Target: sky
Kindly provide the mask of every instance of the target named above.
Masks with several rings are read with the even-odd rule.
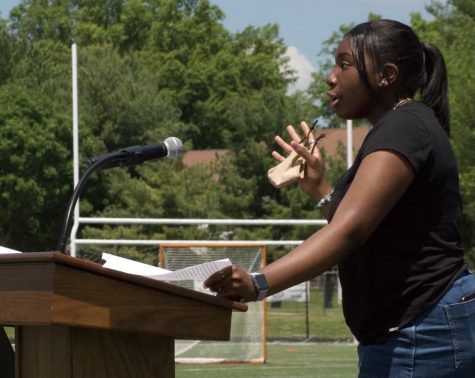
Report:
[[[275,23],[279,25],[280,34],[288,48],[287,53],[291,59],[291,65],[298,73],[299,79],[292,89],[305,90],[311,81],[311,73],[318,68],[317,55],[322,47],[322,43],[330,37],[342,24],[358,23],[367,21],[369,13],[375,13],[380,15],[384,18],[393,19],[408,24],[410,23],[410,13],[419,12],[425,20],[432,17],[425,11],[425,6],[430,4],[431,0],[209,0],[214,4],[218,5],[225,13],[224,25],[231,32],[239,31],[250,25],[257,26],[263,26],[270,23]]]
[[[366,21],[369,13],[373,13],[408,24],[410,23],[410,13],[415,12],[421,13],[424,19],[432,18],[425,10],[425,6],[430,4],[431,0],[210,0],[210,2],[220,7],[225,14],[224,25],[232,33],[242,30],[249,25],[256,26],[263,26],[270,23],[279,25],[280,34],[288,48],[287,53],[291,59],[290,65],[297,71],[299,79],[292,89],[305,90],[311,80],[311,73],[318,68],[317,59],[317,53],[321,50],[323,42],[333,34],[342,24],[358,23]],[[2,18],[7,18],[12,7],[19,4],[20,0],[0,0],[0,14]]]

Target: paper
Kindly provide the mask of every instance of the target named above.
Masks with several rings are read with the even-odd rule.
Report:
[[[222,259],[189,267],[175,271],[164,274],[149,276],[159,280],[174,281],[185,280],[204,281],[210,276],[214,273],[228,266],[232,265],[230,259]]]
[[[0,247],[0,254],[4,254],[17,253],[22,253],[22,252],[8,248],[1,246]]]
[[[185,280],[204,281],[212,274],[228,266],[232,265],[230,259],[224,259],[196,265],[175,271],[171,271],[157,267],[105,253],[102,254],[102,259],[106,261],[103,265],[104,267],[132,274],[142,275],[154,279],[164,281],[178,281]]]
[[[154,266],[138,262],[128,259],[105,253],[102,254],[102,259],[106,261],[103,265],[104,267],[116,270],[127,273],[147,276],[168,273],[171,271]]]

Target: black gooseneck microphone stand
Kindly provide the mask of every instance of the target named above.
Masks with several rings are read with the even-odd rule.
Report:
[[[84,188],[87,181],[94,172],[112,163],[116,163],[125,160],[129,154],[127,151],[122,151],[117,153],[106,156],[100,160],[95,161],[89,165],[86,171],[80,179],[70,199],[66,214],[56,250],[63,254],[67,254],[65,252],[69,229],[69,224],[76,204],[81,193]]]

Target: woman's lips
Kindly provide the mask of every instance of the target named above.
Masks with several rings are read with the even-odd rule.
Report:
[[[329,105],[334,108],[338,103],[339,102],[339,98],[333,93],[330,92],[326,94],[330,97],[329,101]]]

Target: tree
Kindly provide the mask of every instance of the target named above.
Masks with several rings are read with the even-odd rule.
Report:
[[[8,80],[10,76],[13,62],[11,54],[12,52],[12,46],[13,42],[11,37],[8,33],[7,28],[5,21],[0,20],[0,52],[1,50],[0,59],[0,85],[4,84]]]
[[[70,177],[65,173],[70,171],[70,163],[67,138],[66,120],[60,115],[53,114],[47,99],[43,99],[41,95],[30,88],[22,87],[16,83],[15,85],[5,85],[0,88],[0,158],[2,162],[0,166],[0,200],[2,211],[0,223],[0,243],[24,251],[54,249],[60,229],[54,220],[62,218],[70,189]]]
[[[265,174],[275,162],[270,155],[275,134],[284,134],[287,125],[330,115],[323,98],[326,88],[323,75],[317,77],[310,93],[286,94],[287,86],[293,79],[277,24],[247,28],[236,34],[229,33],[222,24],[224,13],[206,0],[54,0],[23,0],[13,11],[4,34],[0,33],[0,46],[10,46],[10,58],[0,62],[0,74],[4,71],[3,102],[15,88],[22,88],[10,101],[16,112],[3,112],[5,152],[12,137],[22,142],[24,151],[34,151],[38,142],[51,135],[60,146],[52,155],[64,159],[54,166],[47,155],[37,154],[36,169],[47,172],[56,168],[56,176],[34,175],[25,162],[18,159],[3,174],[12,178],[1,187],[4,198],[21,198],[22,206],[8,210],[8,217],[23,206],[29,206],[27,221],[14,227],[49,236],[41,240],[45,246],[55,239],[62,217],[52,211],[61,213],[71,190],[70,143],[70,43],[74,40],[78,45],[79,64],[80,154],[82,172],[88,163],[87,158],[131,145],[155,142],[173,134],[185,141],[185,149],[226,148],[229,154],[212,168],[218,175],[213,175],[207,167],[184,167],[177,161],[150,162],[142,166],[102,171],[92,177],[81,198],[81,214],[107,216],[253,218],[314,218],[318,216],[308,198],[296,187],[280,190],[272,188]],[[278,228],[176,227],[138,227],[87,227],[81,231],[87,236],[171,238],[303,238],[311,232],[311,228]],[[328,41],[323,59],[334,50],[336,41],[351,25],[343,26]],[[22,198],[21,185],[10,184],[24,182],[32,174],[36,181],[27,185],[36,196]],[[344,160],[327,159],[333,173],[342,172]],[[24,245],[20,235],[6,232],[12,245]],[[52,199],[43,197],[51,185],[59,185]],[[49,226],[33,219],[43,219],[43,213],[54,219]],[[338,126],[334,118],[327,118],[329,125]],[[7,223],[0,225],[0,231],[8,230]],[[324,60],[322,66],[328,69],[330,62]],[[55,182],[63,177],[62,186]],[[34,89],[26,93],[29,84]]]
[[[451,110],[451,139],[458,162],[464,206],[463,238],[467,259],[471,264],[475,264],[475,197],[474,193],[475,183],[475,157],[472,152],[475,141],[475,105],[473,100],[475,96],[475,88],[466,85],[466,83],[475,80],[475,57],[473,53],[475,46],[475,17],[473,1],[465,0],[454,0],[446,4],[434,1],[428,9],[434,15],[434,19],[430,21],[425,21],[418,15],[413,15],[412,22],[423,41],[436,44],[444,54],[448,70],[449,88],[449,99]]]

